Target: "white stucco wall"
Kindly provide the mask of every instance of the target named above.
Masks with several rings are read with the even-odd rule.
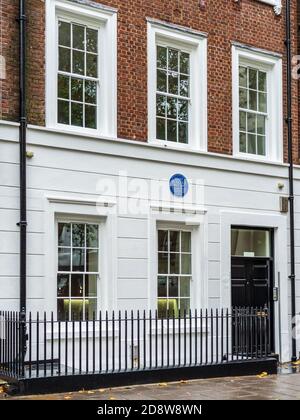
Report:
[[[290,341],[288,330],[289,286],[287,260],[288,248],[288,216],[279,212],[279,196],[288,194],[288,166],[284,165],[238,160],[225,156],[168,149],[123,140],[119,141],[65,134],[29,126],[28,133],[28,150],[34,152],[34,157],[28,160],[28,311],[56,310],[55,219],[57,214],[92,217],[103,222],[102,249],[103,273],[101,284],[99,304],[106,309],[149,309],[154,307],[156,289],[155,268],[155,241],[154,234],[156,223],[179,222],[193,224],[199,240],[193,259],[193,266],[196,276],[193,281],[193,307],[213,307],[230,306],[230,253],[228,234],[231,223],[275,227],[275,282],[281,279],[280,307],[276,302],[276,349],[282,348],[283,359],[288,361]],[[19,220],[18,126],[13,124],[0,123],[0,310],[18,310],[19,284],[19,230],[16,224]],[[300,172],[297,167],[295,172],[296,214],[297,311],[300,311]],[[172,201],[167,182],[174,173],[183,173],[190,181],[190,191],[184,202]],[[165,188],[161,202],[157,203],[157,196],[148,194],[158,182]],[[116,197],[111,191],[103,193],[103,187],[116,185]],[[173,214],[166,210],[169,206],[176,208]],[[184,215],[176,210],[183,208],[187,211]],[[136,213],[137,207],[144,209],[141,213]],[[278,187],[279,182],[284,184],[282,191]],[[279,325],[279,309],[281,313],[281,325]],[[128,209],[123,212],[124,202]]]

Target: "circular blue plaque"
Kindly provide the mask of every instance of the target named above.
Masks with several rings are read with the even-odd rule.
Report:
[[[188,192],[189,187],[187,179],[184,175],[180,174],[174,174],[170,179],[169,184],[170,190],[173,195],[177,197],[184,197]]]

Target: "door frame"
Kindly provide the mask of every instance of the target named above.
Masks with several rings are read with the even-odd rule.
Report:
[[[231,267],[233,258],[238,261],[264,261],[268,260],[271,264],[270,268],[270,272],[269,305],[270,333],[270,349],[272,353],[275,352],[274,333],[275,335],[275,317],[274,310],[273,289],[275,284],[274,271],[274,228],[266,227],[268,228],[263,227],[249,226],[231,225],[231,232],[233,228],[234,229],[251,230],[255,230],[268,231],[270,235],[270,257],[259,257],[231,256]],[[231,280],[231,300],[232,298],[232,278]],[[257,307],[254,304],[253,307]]]
[[[288,259],[287,254],[287,216],[262,212],[244,212],[220,210],[220,262],[220,301],[221,307],[227,308],[231,308],[231,227],[236,226],[258,228],[269,228],[274,230],[273,250],[274,262],[273,266],[274,278],[274,286],[279,288],[279,277],[280,279],[280,302],[274,302],[274,307],[273,311],[274,317],[274,347],[275,351],[279,356],[281,362],[288,362],[290,358],[288,310],[288,278],[287,263]]]

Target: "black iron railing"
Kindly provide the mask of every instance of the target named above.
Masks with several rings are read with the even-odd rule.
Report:
[[[69,375],[113,373],[194,366],[225,364],[236,361],[246,361],[267,358],[270,354],[270,322],[268,310],[260,308],[235,308],[231,310],[198,310],[169,315],[165,318],[159,318],[157,312],[135,311],[101,312],[88,320],[55,320],[53,313],[49,315],[37,313],[35,317],[29,312],[26,322],[26,355],[24,361],[22,355],[23,342],[22,325],[18,312],[0,312],[0,375],[17,378],[31,378]]]

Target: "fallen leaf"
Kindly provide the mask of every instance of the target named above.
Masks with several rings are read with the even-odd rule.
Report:
[[[166,387],[169,385],[166,383],[159,383],[159,386],[162,387]]]
[[[299,365],[300,365],[300,360],[297,361],[292,363],[292,364],[296,366]]]
[[[94,394],[96,392],[92,391],[87,391],[87,394]]]
[[[260,374],[256,376],[259,378],[264,378],[268,376],[268,373],[267,372],[263,372]]]
[[[100,389],[98,391],[101,393],[103,393],[107,390],[103,389]]]
[[[182,384],[186,384],[189,382],[186,380],[181,380],[180,383]]]
[[[116,398],[114,397],[109,397],[109,400],[116,400]]]
[[[71,399],[71,396],[65,396],[64,399],[69,400]]]

